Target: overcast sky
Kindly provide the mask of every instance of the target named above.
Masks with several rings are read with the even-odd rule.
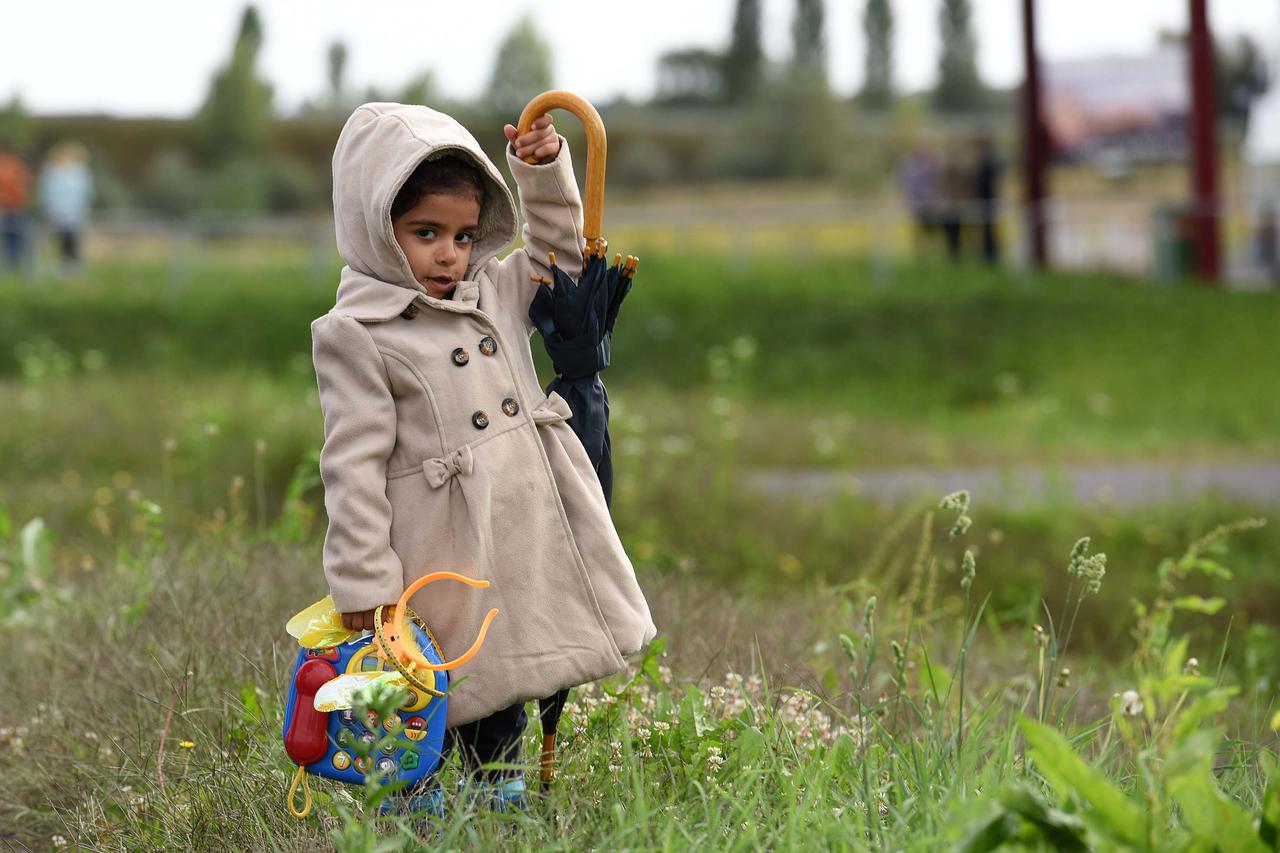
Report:
[[[484,89],[501,37],[524,12],[529,10],[555,52],[555,84],[600,101],[621,94],[643,100],[654,92],[656,58],[667,49],[695,46],[718,48],[727,44],[734,0],[635,0],[628,2],[477,0],[447,4],[431,0],[258,0],[266,37],[260,67],[275,87],[277,108],[289,111],[326,88],[326,46],[338,39],[348,44],[348,83],[355,87],[399,87],[420,71],[432,70],[442,90],[454,98],[473,97]],[[125,115],[191,115],[203,98],[211,73],[227,59],[244,0],[3,0],[3,47],[0,51],[0,101],[17,92],[34,113],[103,112]],[[1150,49],[1160,28],[1185,28],[1187,0],[1038,0],[1042,49],[1047,60],[1138,53]],[[982,76],[992,85],[1009,86],[1021,78],[1020,0],[972,0]],[[895,72],[900,86],[913,89],[930,85],[936,76],[938,0],[896,0]],[[860,82],[863,50],[860,18],[865,0],[826,0],[829,79],[840,93],[853,93]],[[1209,0],[1216,35],[1250,33],[1274,56],[1280,41],[1280,0]],[[766,54],[779,61],[788,55],[793,0],[764,0]]]

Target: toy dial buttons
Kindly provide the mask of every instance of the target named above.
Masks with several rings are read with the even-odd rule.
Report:
[[[405,721],[404,735],[411,741],[417,741],[421,739],[425,736],[426,720],[419,716],[414,716]]]
[[[385,757],[378,760],[376,765],[378,773],[385,776],[388,776],[396,772],[397,766],[394,760]]]
[[[348,753],[341,751],[336,751],[332,757],[332,766],[339,771],[345,771],[352,765],[352,759]]]

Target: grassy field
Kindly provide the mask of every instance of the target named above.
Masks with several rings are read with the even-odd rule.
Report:
[[[1124,282],[911,267],[883,276],[855,257],[779,261],[647,256],[605,376],[615,403],[616,518],[665,642],[627,678],[578,692],[566,721],[562,781],[524,816],[487,815],[459,804],[427,833],[443,848],[788,848],[993,849],[1001,843],[1134,849],[1274,844],[1280,804],[1273,789],[1279,542],[1274,525],[1212,531],[1269,511],[1214,500],[1131,513],[1057,505],[1032,511],[938,506],[940,494],[897,508],[852,498],[780,505],[740,488],[745,471],[766,467],[1275,456],[1280,407],[1267,366],[1277,363],[1277,296],[1153,290]],[[321,436],[306,324],[332,304],[332,282],[302,264],[256,261],[173,269],[143,264],[94,267],[82,280],[0,284],[0,567],[0,634],[8,644],[0,717],[0,841],[40,849],[312,849],[333,841],[340,849],[413,848],[408,827],[363,819],[363,792],[317,784],[317,817],[297,823],[282,808],[291,766],[279,746],[280,701],[293,654],[283,621],[325,592],[318,559],[323,516],[313,456]]]

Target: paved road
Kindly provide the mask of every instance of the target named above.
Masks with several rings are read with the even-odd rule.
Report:
[[[1055,499],[1071,498],[1080,505],[1108,505],[1128,508],[1191,501],[1211,493],[1263,505],[1280,505],[1280,461],[1262,460],[1254,462],[1233,462],[1185,464],[1156,462],[1048,469],[1032,465],[940,469],[916,468],[844,471],[820,470],[757,470],[747,475],[748,487],[773,497],[818,499],[844,493],[865,496],[880,502],[897,503],[928,493],[941,495],[966,488],[976,501],[1016,508],[1040,505]]]

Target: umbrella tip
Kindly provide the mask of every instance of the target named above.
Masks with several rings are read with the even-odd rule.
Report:
[[[549,267],[555,267],[557,262],[555,252],[551,251],[549,254]]]
[[[622,260],[622,254],[618,253],[614,256],[613,267],[617,268],[621,264]]]

